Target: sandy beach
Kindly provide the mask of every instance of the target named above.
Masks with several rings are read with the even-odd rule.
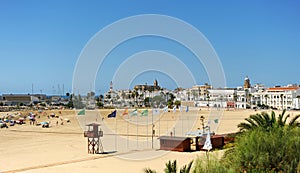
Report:
[[[158,150],[159,146],[157,137],[160,135],[168,135],[170,131],[176,130],[176,136],[180,136],[185,135],[188,126],[192,130],[196,130],[201,127],[200,116],[208,117],[211,111],[205,110],[198,110],[194,109],[187,113],[173,112],[168,112],[153,118],[150,115],[146,117],[131,117],[128,115],[122,115],[122,110],[118,111],[117,118],[109,118],[105,117],[113,110],[108,110],[86,111],[86,115],[80,117],[73,110],[63,110],[60,115],[59,111],[47,111],[47,115],[53,112],[60,117],[60,118],[48,118],[45,114],[41,114],[39,121],[50,121],[51,128],[43,128],[39,126],[30,125],[28,121],[23,125],[17,125],[7,128],[0,129],[0,137],[1,141],[0,146],[0,172],[87,172],[124,172],[143,172],[143,169],[149,167],[158,171],[162,172],[167,161],[176,159],[180,167],[185,164],[198,157],[205,157],[205,152],[192,152],[188,153],[170,152]],[[87,151],[87,140],[83,135],[82,125],[91,121],[95,121],[101,124],[104,134],[102,139],[104,150],[108,153],[91,155]],[[238,131],[237,125],[250,115],[261,112],[252,110],[235,110],[229,111],[225,110],[219,118],[218,126],[215,132],[218,134],[230,133]],[[156,131],[152,148],[151,132],[153,121]],[[293,116],[300,112],[289,112]],[[214,153],[220,155],[222,151]],[[71,121],[66,123],[65,118]],[[8,113],[0,113],[0,115],[5,115]],[[65,124],[61,125],[61,119]],[[276,111],[277,114],[281,111]]]

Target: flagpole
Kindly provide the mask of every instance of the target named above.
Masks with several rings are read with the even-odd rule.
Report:
[[[149,116],[147,113],[147,123],[146,128],[147,126],[146,134],[147,132],[147,138],[146,136],[147,140],[147,149],[148,147],[148,124],[149,126],[148,122]]]
[[[152,119],[151,128],[152,126],[151,137],[152,143],[151,147],[153,150],[153,140],[154,130],[153,132],[154,128],[153,119],[154,113],[152,109]],[[156,109],[155,110],[156,112]]]
[[[167,135],[169,132],[168,124],[169,124],[168,116],[166,117],[167,125]]]
[[[180,104],[180,113],[181,121],[182,131],[181,129],[182,133],[182,136],[184,136],[183,129],[183,121],[182,108]]]
[[[117,116],[116,114],[115,128],[115,151],[117,151],[117,132],[118,134],[117,129]]]
[[[127,149],[129,149],[129,145],[128,142],[129,138],[128,137],[128,125],[129,121],[128,123],[129,120],[127,118]],[[127,115],[128,117],[130,116],[128,115]]]
[[[86,117],[84,119],[85,124],[84,125],[86,125],[87,123],[86,121],[88,121],[86,120]],[[84,109],[85,110],[85,108]],[[85,115],[85,116],[87,116]],[[85,112],[84,113],[85,113]]]
[[[138,112],[137,110],[137,114],[136,118],[137,116],[136,121],[137,133],[136,131],[137,137],[136,135],[137,139],[137,144],[136,142],[137,146],[136,146],[138,149]]]
[[[191,131],[189,129],[190,122],[189,124],[189,118],[188,109],[188,105],[186,109],[187,115],[187,124],[188,122],[187,129],[188,127],[187,131]]]

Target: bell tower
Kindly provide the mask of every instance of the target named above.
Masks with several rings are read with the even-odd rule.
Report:
[[[111,80],[110,85],[110,92],[114,91],[113,90],[113,82]]]
[[[158,85],[158,83],[156,79],[154,81],[154,87],[157,87]]]
[[[251,88],[250,79],[248,77],[247,75],[244,81],[244,89],[248,89]]]

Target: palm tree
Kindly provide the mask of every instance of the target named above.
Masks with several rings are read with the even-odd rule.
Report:
[[[187,100],[188,101],[190,101],[190,92],[189,89],[186,93],[188,97]]]
[[[288,124],[286,124],[287,120],[290,116],[290,115],[285,116],[286,110],[283,110],[282,114],[279,114],[277,121],[276,118],[275,113],[273,110],[270,117],[269,113],[263,112],[260,114],[250,115],[250,117],[245,119],[248,122],[244,123],[240,123],[237,127],[241,130],[239,131],[245,131],[254,129],[260,127],[268,131],[272,128],[275,127],[282,127],[287,126],[292,128],[296,127],[300,127],[300,123],[296,121],[300,116],[300,115],[298,115],[292,118]]]
[[[191,168],[192,168],[193,161],[191,161],[188,165],[184,165],[180,170],[180,173],[187,173],[191,172]]]
[[[288,114],[285,118],[284,115],[286,112],[286,110],[283,110],[282,114],[280,114],[278,118],[277,123],[280,126],[285,126],[287,121],[287,119],[291,116]],[[288,124],[288,126],[293,128],[294,127],[300,127],[300,123],[298,122],[297,121],[298,118],[300,118],[300,115],[297,115],[291,119]]]
[[[177,171],[177,163],[175,159],[172,163],[170,160],[167,164],[166,162],[166,168],[164,170],[165,173],[176,173]],[[193,162],[192,160],[188,165],[184,165],[180,170],[180,173],[190,173],[191,171],[192,166]],[[149,168],[143,170],[145,171],[143,172],[148,173],[156,173],[156,171]]]
[[[209,111],[209,104],[210,98],[209,93],[206,97],[207,101],[207,107]]]
[[[194,100],[195,101],[198,96],[198,94],[196,90],[192,90],[193,101]]]
[[[170,160],[167,164],[166,162],[166,168],[164,169],[165,173],[176,173],[177,171],[177,164],[175,159],[172,163]]]
[[[148,168],[144,169],[144,172],[147,173],[158,173],[154,170],[149,169],[151,168]]]
[[[261,114],[250,115],[250,117],[245,119],[248,122],[246,123],[240,123],[238,126],[238,127],[240,130],[241,131],[245,131],[260,127],[262,127],[266,129],[266,130],[270,130],[268,128],[274,127],[273,126],[276,121],[275,114],[275,113],[273,110],[270,117],[266,112],[262,112]]]

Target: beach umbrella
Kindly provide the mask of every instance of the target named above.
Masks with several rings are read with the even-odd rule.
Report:
[[[42,122],[39,124],[44,125],[50,124],[47,122]]]
[[[45,128],[49,128],[49,122],[41,122],[42,127]]]
[[[34,121],[35,121],[35,117],[29,117],[29,120]]]

